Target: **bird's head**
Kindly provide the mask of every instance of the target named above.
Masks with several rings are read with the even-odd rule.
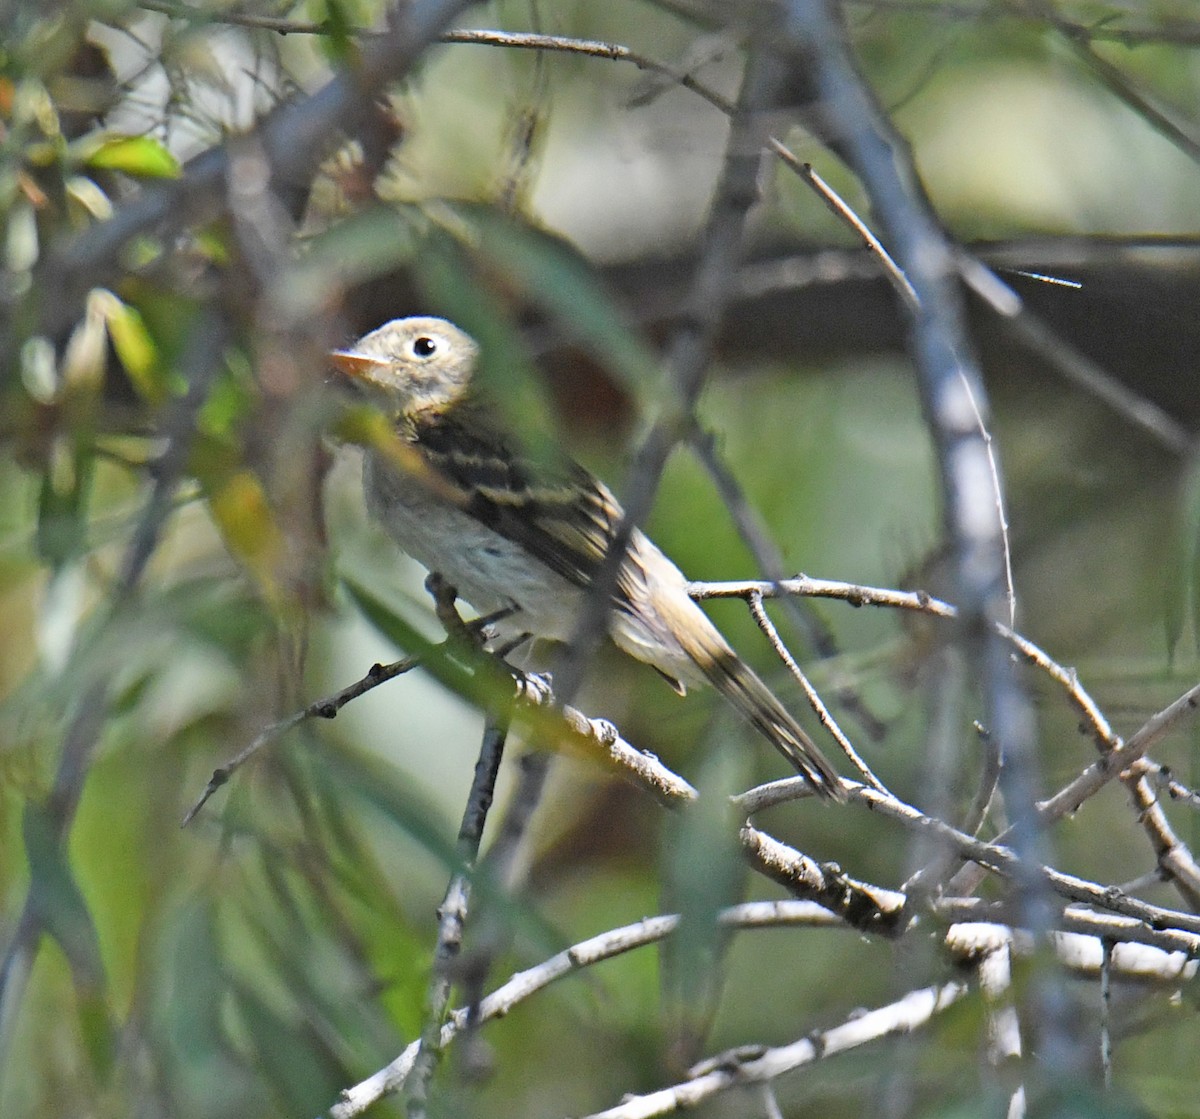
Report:
[[[330,361],[337,370],[380,397],[396,417],[414,418],[420,415],[443,412],[463,398],[471,382],[479,352],[474,340],[449,321],[432,317],[412,317],[392,321],[364,336],[350,347],[330,353]]]

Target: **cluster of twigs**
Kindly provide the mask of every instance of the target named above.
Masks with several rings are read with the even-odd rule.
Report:
[[[1051,682],[1097,747],[1097,758],[1036,806],[1043,829],[1075,812],[1111,780],[1121,780],[1150,846],[1156,881],[1167,881],[1177,889],[1185,910],[1149,904],[1118,886],[1089,881],[1045,864],[1024,868],[1003,834],[986,841],[896,797],[859,759],[861,781],[844,780],[849,812],[870,811],[925,842],[930,861],[900,888],[860,881],[838,865],[819,863],[753,824],[753,816],[774,805],[813,795],[803,778],[796,777],[753,788],[733,799],[746,820],[739,832],[744,859],[754,870],[786,889],[794,900],[733,905],[718,918],[725,929],[838,927],[889,941],[937,930],[947,959],[961,965],[962,978],[913,990],[893,1002],[780,1048],[753,1048],[706,1059],[683,1082],[596,1114],[614,1119],[667,1114],[734,1087],[769,1082],[789,1071],[894,1033],[912,1032],[977,988],[989,1009],[990,1058],[998,1065],[1023,1051],[1010,991],[1013,958],[1034,952],[1036,940],[1016,919],[1013,891],[1021,870],[1035,874],[1056,900],[1049,946],[1066,974],[1101,980],[1106,992],[1114,978],[1170,987],[1193,975],[1200,950],[1200,865],[1171,829],[1158,797],[1193,802],[1196,796],[1146,756],[1200,705],[1200,684],[1148,719],[1127,741],[1117,736],[1076,675],[1022,636],[997,626],[1016,656]],[[488,994],[450,1011],[451,976],[468,914],[471,870],[475,863],[510,715],[536,740],[565,737],[667,808],[686,812],[701,794],[654,755],[627,742],[611,723],[556,704],[548,680],[518,673],[509,712],[489,721],[460,839],[461,871],[454,876],[441,911],[428,1029],[389,1065],[346,1091],[329,1112],[331,1119],[350,1119],[390,1092],[427,1088],[435,1057],[471,1029],[501,1017],[557,980],[627,951],[659,943],[671,935],[680,919],[668,913],[598,934],[503,982]],[[753,605],[766,595],[830,598],[854,604],[912,611],[950,623],[956,612],[951,605],[925,594],[800,577],[776,584],[753,581],[693,584],[695,598],[738,597]],[[266,728],[245,751],[219,769],[187,819],[256,751],[306,718],[332,718],[344,704],[417,665],[418,657],[372,668],[361,680]],[[975,896],[985,876],[1001,883],[1002,900],[985,903]],[[1110,1055],[1106,1018],[1094,1037],[1098,1056]],[[449,640],[461,656],[463,630]],[[774,643],[779,637],[769,622],[764,630]],[[783,661],[796,673],[795,661],[784,651]],[[535,805],[527,802],[515,811],[528,814]]]

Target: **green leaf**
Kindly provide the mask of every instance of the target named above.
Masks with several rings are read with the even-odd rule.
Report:
[[[278,525],[264,486],[256,474],[242,463],[240,449],[229,441],[199,433],[192,443],[188,468],[200,484],[212,519],[231,554],[251,576],[267,603],[277,608],[283,603],[283,588],[278,578],[286,551],[286,539]]]
[[[54,446],[43,477],[39,501],[36,540],[38,557],[57,568],[79,554],[87,547],[87,511],[95,460],[87,448],[74,447],[62,439]]]
[[[323,22],[323,37],[320,43],[333,61],[344,61],[354,46],[352,20],[344,4],[337,0],[324,0],[325,16]]]
[[[514,686],[511,674],[493,657],[487,654],[474,655],[473,649],[457,647],[451,652],[425,638],[390,606],[362,584],[343,572],[340,581],[366,619],[384,636],[400,649],[421,658],[421,668],[454,693],[486,710],[500,709],[511,702]]]
[[[423,658],[432,657],[431,664],[437,664],[437,646],[425,638],[390,606],[359,582],[343,574],[340,581],[355,604],[373,627],[399,649]],[[459,669],[460,675],[465,679],[466,673]]]
[[[313,1111],[313,1100],[323,1101],[332,1098],[344,1077],[344,1072],[331,1057],[326,1039],[322,1038],[316,1024],[307,1022],[307,1014],[281,1015],[246,982],[239,981],[235,976],[231,985],[235,1006],[245,1025],[245,1036],[253,1054],[253,1066],[273,1088],[286,1114],[302,1114]],[[311,1004],[306,998],[302,1005],[308,1009]]]
[[[171,394],[172,388],[180,389],[180,385],[173,385],[163,370],[156,345],[139,312],[111,293],[104,293],[109,297],[105,302],[107,328],[114,349],[134,388],[142,398],[152,404],[160,404]]]
[[[744,890],[745,872],[730,795],[744,786],[745,752],[716,749],[709,753],[700,776],[701,797],[690,810],[668,820],[669,838],[665,845],[666,907],[681,913],[677,932],[663,947],[663,989],[672,1029],[684,1055],[699,1052],[710,1028],[724,980],[724,958],[728,937],[717,921],[722,908],[739,901]]]
[[[96,929],[59,837],[57,822],[45,806],[30,801],[26,806],[23,821],[23,835],[30,873],[30,901],[44,928],[60,947],[69,964],[75,989],[82,1036],[94,1067],[103,1076],[111,1069],[115,1049],[115,1041],[106,1001],[107,984]]]
[[[269,602],[278,602],[282,594],[277,575],[284,555],[286,544],[283,534],[277,525],[262,483],[250,470],[239,469],[217,482],[206,487],[210,512],[229,550],[249,572]]]
[[[645,407],[660,394],[662,383],[657,359],[619,303],[605,287],[592,265],[567,243],[488,209],[463,207],[459,212],[470,235],[465,244],[483,257],[491,270],[525,288],[531,298],[545,308],[571,337],[606,368],[614,372]],[[445,226],[453,234],[457,229],[453,222]]]
[[[346,803],[361,816],[360,805],[367,804],[389,819],[450,872],[463,870],[461,855],[445,822],[408,782],[396,779],[393,771],[372,751],[344,748],[336,751],[314,752],[311,759],[314,775],[324,796],[340,795],[344,789],[355,797]],[[545,918],[513,895],[504,883],[495,881],[486,858],[471,871],[474,905],[501,919],[538,953],[547,956],[559,951],[570,942]]]
[[[535,375],[523,343],[510,318],[499,309],[493,295],[479,286],[478,270],[468,258],[463,243],[436,226],[431,228],[422,246],[419,281],[431,304],[464,329],[480,343],[481,357],[478,378],[490,398],[503,411],[507,426],[521,434],[524,451],[534,458],[552,462],[562,453],[554,439],[555,420],[541,380]]]
[[[162,143],[148,136],[114,136],[104,140],[84,157],[83,164],[86,168],[118,171],[136,177],[158,179],[180,177],[181,171],[178,160]]]

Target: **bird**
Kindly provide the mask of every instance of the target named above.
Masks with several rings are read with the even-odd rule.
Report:
[[[367,511],[404,552],[454,587],[457,594],[483,616],[508,612],[503,625],[515,634],[561,642],[570,641],[581,608],[623,520],[623,509],[609,487],[564,455],[560,464],[532,458],[495,421],[496,412],[475,381],[481,351],[473,338],[445,318],[419,316],[392,320],[328,356],[333,368],[376,400],[406,452],[402,457],[367,447],[362,468]],[[620,566],[608,613],[608,634],[619,649],[656,669],[682,695],[688,685],[709,683],[792,764],[822,799],[845,799],[838,775],[791,713],[734,650],[689,593],[684,573],[639,529],[634,528]]]

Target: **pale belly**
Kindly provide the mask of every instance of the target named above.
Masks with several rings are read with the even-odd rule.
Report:
[[[528,632],[538,637],[562,641],[568,639],[584,597],[584,591],[531,558],[512,543],[463,512],[430,497],[425,485],[402,477],[386,465],[376,465],[369,455],[363,466],[368,509],[405,553],[455,586],[458,595],[483,615],[514,606],[519,610],[499,627],[506,632]]]
[[[465,513],[431,496],[426,486],[367,455],[363,468],[368,508],[402,550],[432,572],[442,575],[481,616],[514,607],[516,611],[497,625],[502,634],[528,634],[541,639],[567,641],[573,638],[587,591],[555,573],[502,536]],[[647,594],[645,579],[631,579],[631,608],[611,610],[607,630],[618,646],[637,659],[654,665],[675,680],[695,684],[703,679],[655,608],[654,596]],[[630,547],[656,587],[671,588],[686,599],[686,580],[677,567],[637,530]],[[712,626],[696,606],[695,625]]]

